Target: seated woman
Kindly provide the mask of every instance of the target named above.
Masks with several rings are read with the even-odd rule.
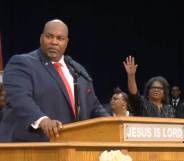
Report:
[[[112,115],[115,116],[129,116],[130,114],[130,107],[127,94],[122,91],[121,89],[117,88],[116,88],[112,97],[111,96],[110,106],[112,111]]]

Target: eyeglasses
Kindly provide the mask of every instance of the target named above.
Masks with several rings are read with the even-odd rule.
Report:
[[[155,89],[159,90],[163,90],[165,88],[156,86],[151,86],[150,89],[154,89],[157,90]]]

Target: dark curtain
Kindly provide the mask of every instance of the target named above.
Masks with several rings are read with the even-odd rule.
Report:
[[[164,76],[171,84],[177,84],[184,88],[184,77],[183,73],[184,65],[183,47],[184,49],[183,35],[184,21],[182,15],[182,5],[176,2],[164,1],[158,2],[154,1],[144,2],[139,1],[119,2],[114,1],[112,2],[99,1],[101,2],[87,1],[82,2],[74,1],[50,1],[46,0],[34,1],[26,1],[22,2],[6,0],[2,1],[1,10],[1,20],[2,46],[4,57],[4,65],[12,55],[30,51],[39,47],[39,36],[46,21],[55,18],[61,19],[68,24],[70,41],[67,51],[73,58],[84,65],[94,80],[94,85],[97,95],[103,103],[111,96],[113,88],[119,86],[122,90],[127,91],[126,74],[122,66],[122,62],[126,56],[131,55],[135,56],[138,65],[137,78],[138,85],[141,92],[145,83],[150,77],[160,75]]]

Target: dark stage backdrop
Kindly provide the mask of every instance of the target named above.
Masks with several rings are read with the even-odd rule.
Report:
[[[1,18],[1,26],[2,46],[4,57],[4,66],[12,55],[30,51],[39,47],[39,37],[45,22],[51,19],[56,18],[62,19],[69,27],[69,32],[70,42],[66,53],[70,55],[77,61],[84,65],[94,80],[94,85],[97,95],[102,102],[107,101],[112,93],[112,89],[118,86],[127,92],[126,74],[122,66],[122,62],[126,56],[131,55],[135,56],[138,64],[137,78],[139,87],[141,92],[146,81],[153,76],[161,75],[167,78],[171,85],[178,84],[184,89],[184,54],[183,56],[184,43],[183,39],[184,33],[184,20],[182,12],[182,5],[176,2],[164,1],[158,2],[154,1],[144,2],[136,1],[138,2],[131,1],[121,4],[115,1],[106,2],[84,1],[85,2],[61,0],[55,1],[42,0],[18,2],[19,1],[4,0],[0,6]]]

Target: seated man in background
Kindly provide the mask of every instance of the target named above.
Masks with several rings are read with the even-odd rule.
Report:
[[[182,108],[184,108],[183,104],[184,102],[183,98],[182,97],[182,93],[180,87],[176,85],[173,85],[171,89],[170,103],[175,110],[175,113],[176,117],[180,117],[183,112],[182,113]]]

